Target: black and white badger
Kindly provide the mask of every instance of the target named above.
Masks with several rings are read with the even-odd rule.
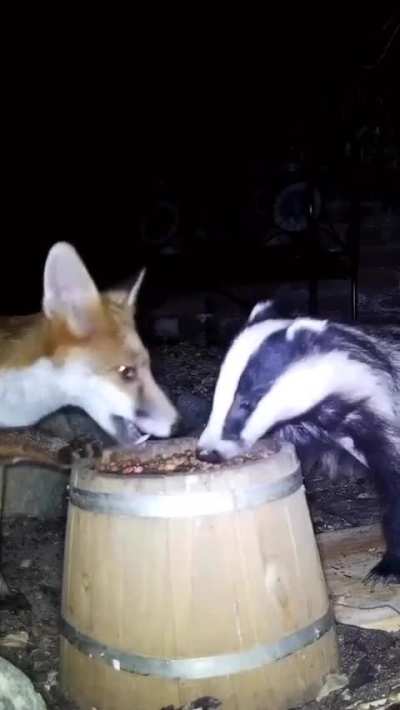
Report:
[[[209,420],[198,442],[197,454],[200,459],[216,462],[240,454],[267,433],[294,443],[301,461],[322,453],[331,468],[344,454],[374,473],[384,504],[383,527],[386,543],[385,555],[369,574],[370,579],[400,582],[400,328],[377,337],[364,329],[311,318],[286,319],[277,317],[273,302],[267,301],[256,305],[244,327],[234,340],[226,355],[219,374]]]

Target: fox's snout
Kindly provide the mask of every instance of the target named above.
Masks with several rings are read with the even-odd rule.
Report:
[[[144,378],[143,382],[138,381],[130,386],[120,386],[109,373],[88,377],[88,384],[82,393],[78,395],[77,404],[89,414],[98,424],[102,428],[120,444],[134,444],[142,440],[144,435],[160,438],[168,438],[176,432],[179,425],[179,414],[172,403],[148,372]],[[72,397],[76,396],[71,392]]]
[[[139,401],[136,401],[133,412],[133,421],[141,433],[151,435],[160,438],[166,438],[176,434],[179,429],[180,421],[180,417],[178,412],[172,403],[155,381],[149,369],[145,373],[141,384],[138,389],[139,391]]]

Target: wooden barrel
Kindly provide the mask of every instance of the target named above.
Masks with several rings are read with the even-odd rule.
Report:
[[[125,476],[96,473],[92,468],[77,465],[72,472],[65,554],[61,630],[61,678],[64,691],[84,710],[176,710],[193,701],[193,707],[220,707],[224,710],[283,710],[315,698],[327,674],[338,670],[336,636],[325,582],[304,493],[299,464],[291,445],[272,452],[268,441],[258,446],[259,458],[199,473]],[[162,452],[172,453],[186,450],[194,444],[190,439],[145,444],[141,456],[150,459]]]

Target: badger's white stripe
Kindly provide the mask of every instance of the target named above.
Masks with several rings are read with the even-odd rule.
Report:
[[[271,389],[261,400],[247,421],[242,433],[242,438],[246,445],[251,445],[275,425],[302,415],[327,397],[334,394],[341,395],[352,401],[363,399],[370,400],[375,412],[390,418],[394,417],[393,406],[389,396],[382,387],[378,377],[364,364],[348,358],[347,354],[336,351],[322,355],[310,356],[290,366],[276,381]]]
[[[210,448],[221,439],[225,419],[233,401],[240,377],[244,371],[250,358],[266,338],[273,333],[284,328],[289,324],[291,320],[268,320],[247,327],[235,340],[227,354],[222,365],[214,395],[211,415],[207,426],[199,440],[199,447]]]

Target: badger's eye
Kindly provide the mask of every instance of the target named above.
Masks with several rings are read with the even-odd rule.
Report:
[[[249,400],[245,399],[241,399],[239,403],[240,409],[244,411],[249,412],[251,409],[251,404]]]
[[[122,365],[118,368],[118,372],[121,378],[126,381],[131,381],[135,379],[136,377],[136,368],[132,366]]]

